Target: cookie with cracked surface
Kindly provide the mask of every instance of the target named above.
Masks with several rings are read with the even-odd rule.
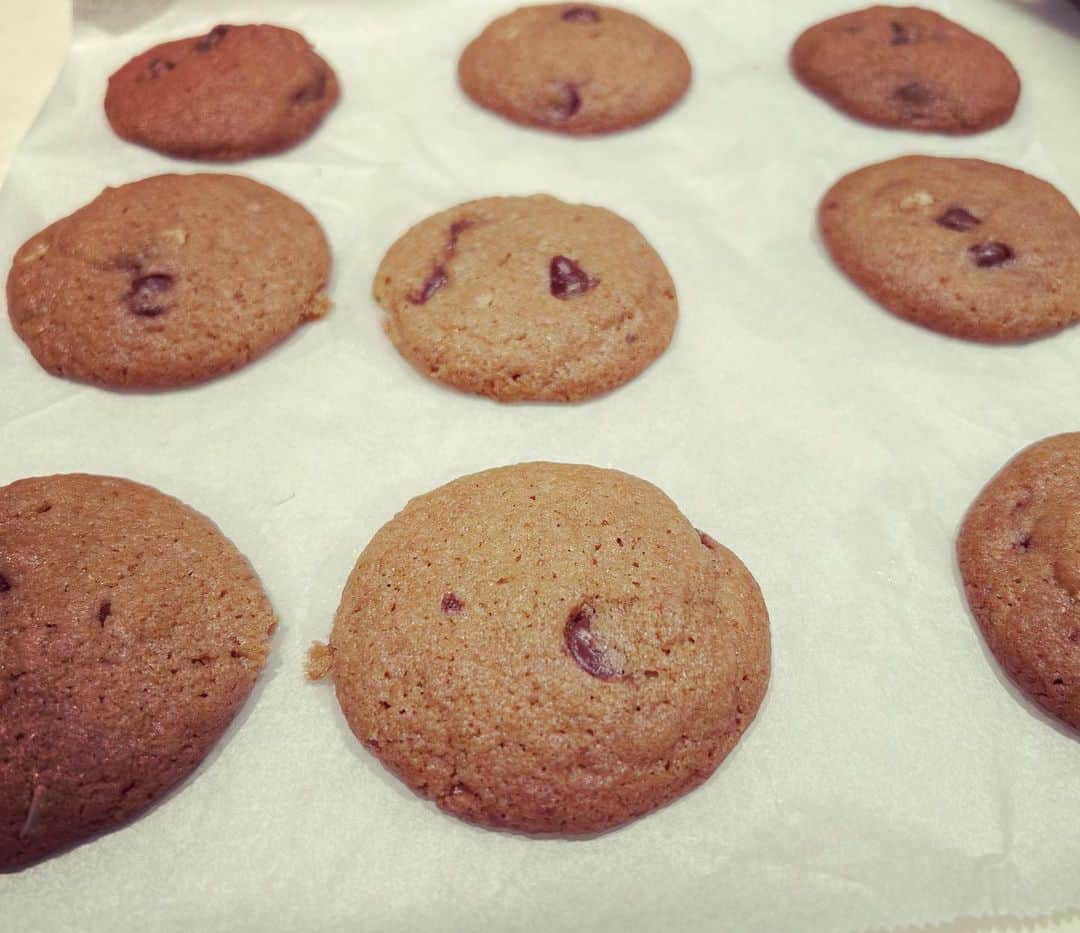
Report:
[[[136,56],[110,77],[104,103],[106,116],[118,136],[166,154],[209,161],[232,161],[285,150],[310,135],[339,98],[339,88],[334,71],[298,32],[271,25],[218,25],[205,35],[166,42]]]
[[[574,401],[597,395],[623,384],[644,370],[669,345],[678,313],[674,285],[660,257],[631,223],[603,208],[567,204],[545,195],[489,198],[466,203],[421,221],[390,247],[377,272],[372,292],[385,313],[384,328],[399,351],[421,372],[460,389],[506,401]]]
[[[809,88],[852,116],[882,126],[956,134],[980,132],[1003,124],[1013,115],[1020,93],[1020,79],[1007,57],[988,41],[936,13],[915,7],[876,6],[827,20],[808,29],[795,41],[790,57],[793,72]]]
[[[265,661],[275,621],[272,608],[248,562],[207,518],[155,489],[122,479],[74,474],[21,480],[0,489],[0,871],[12,871],[131,821],[191,773],[219,739],[250,692]]]
[[[331,674],[343,713],[357,738],[416,791],[450,813],[480,824],[537,833],[579,834],[611,829],[681,796],[710,777],[756,715],[770,676],[769,620],[757,583],[734,554],[694,528],[659,489],[625,473],[586,466],[531,462],[466,476],[414,500],[379,531],[361,555],[345,587],[328,646],[316,646],[310,657],[310,675]]]
[[[820,229],[833,260],[862,289],[896,315],[945,334],[978,341],[1015,342],[1048,335],[1080,319],[1080,215],[1058,190],[1038,178],[1004,166],[978,160],[910,156],[866,167],[842,178],[825,196],[819,210]]]
[[[958,560],[969,604],[994,656],[1026,695],[1054,716],[1080,731],[1080,432],[1047,437],[1020,452],[981,491],[964,519],[957,541]]]
[[[596,134],[626,129],[650,121],[672,107],[687,92],[692,67],[680,43],[637,16],[610,7],[566,3],[523,7],[494,21],[464,49],[458,69],[461,87],[475,102],[518,123],[570,134]]]
[[[14,328],[43,368],[56,375],[114,388],[169,388],[202,382],[237,369],[268,350],[304,322],[321,317],[330,306],[325,294],[330,268],[329,246],[318,223],[305,208],[271,188],[235,174],[160,175],[105,191],[91,203],[32,237],[16,254],[7,283],[8,310]]]

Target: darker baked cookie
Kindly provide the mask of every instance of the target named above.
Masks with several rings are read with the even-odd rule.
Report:
[[[167,154],[206,160],[232,161],[286,149],[311,134],[339,96],[336,74],[298,32],[270,25],[219,25],[203,36],[167,42],[137,56],[109,78],[104,110],[115,132],[123,138]]]
[[[17,251],[7,284],[8,311],[16,331],[43,367],[54,374],[110,387],[165,388],[201,382],[243,366],[306,321],[323,316],[329,306],[325,293],[330,263],[329,248],[319,224],[303,207],[271,188],[237,175],[161,175],[105,191],[94,201],[33,237]]]
[[[272,609],[247,561],[209,520],[161,492],[126,480],[83,475],[66,475],[22,480],[0,489],[0,871],[11,871],[132,820],[193,771],[222,734],[250,692],[266,658],[275,621]]]
[[[794,44],[791,54],[792,69],[803,83],[841,109],[858,118],[884,126],[949,133],[973,133],[999,126],[1011,117],[1020,93],[1020,79],[1010,62],[993,44],[931,11],[913,7],[876,6],[827,20],[805,31]]]
[[[760,705],[770,675],[769,619],[757,583],[733,553],[694,529],[665,495],[648,483],[620,472],[567,464],[529,463],[468,475],[413,501],[377,533],[358,560],[344,591],[329,644],[313,648],[309,675],[332,674],[341,708],[357,738],[414,789],[454,815],[489,826],[539,833],[584,833],[610,829],[676,798],[708,778],[745,732]]]
[[[679,42],[640,18],[611,7],[565,3],[521,8],[492,22],[463,52],[458,71],[462,89],[479,104],[516,122],[572,134],[604,133],[632,127],[650,121],[673,106],[688,89],[691,65]]]
[[[422,372],[451,386],[503,400],[580,400],[622,385],[646,368],[669,344],[678,314],[674,286],[661,259],[633,225],[609,211],[595,207],[567,204],[548,196],[487,198],[463,204],[418,223],[391,247],[376,273],[373,296],[387,313],[384,326],[399,351]]]
[[[1049,437],[1023,450],[1004,467],[979,494],[963,522],[957,545],[959,564],[970,606],[994,655],[1020,688],[1039,705],[1072,727],[1080,730],[1080,449],[1080,432]]]
[[[999,342],[1020,341],[1050,334],[1080,319],[1080,216],[1065,197],[1048,183],[1006,166],[975,160],[911,156],[869,166],[842,178],[826,195],[818,213],[824,240],[834,260],[861,288],[897,315],[943,333],[974,340]]]

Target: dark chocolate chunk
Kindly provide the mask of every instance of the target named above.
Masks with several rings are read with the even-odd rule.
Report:
[[[561,83],[550,98],[552,117],[557,120],[567,120],[579,111],[581,104],[581,99],[576,85],[569,83]]]
[[[136,314],[143,316],[157,316],[164,312],[166,308],[161,296],[173,287],[173,277],[166,274],[150,274],[136,279],[133,283],[132,288],[126,297],[131,311]]]
[[[981,268],[996,267],[1010,262],[1015,256],[1014,252],[1008,245],[998,242],[987,242],[989,243],[976,244],[968,249],[974,263]]]
[[[228,27],[223,25],[218,25],[208,33],[197,40],[195,47],[198,52],[208,52],[219,44],[228,31]]]
[[[12,588],[10,583],[4,574],[0,574],[0,593],[8,592]]]
[[[938,224],[948,229],[958,231],[967,231],[980,224],[980,220],[963,208],[954,206],[945,211],[937,220]]]
[[[573,7],[563,12],[561,18],[566,21],[579,22],[596,22],[600,20],[599,12],[589,7]]]
[[[448,614],[461,611],[464,607],[464,603],[452,592],[448,592],[442,597],[441,604],[441,611]]]
[[[921,107],[930,103],[934,98],[932,91],[925,85],[919,82],[912,82],[901,86],[896,89],[893,96],[903,104],[913,107]]]
[[[597,284],[577,263],[565,256],[558,255],[552,258],[549,268],[550,292],[557,299],[566,300],[585,293]]]
[[[448,276],[443,266],[438,265],[425,281],[420,291],[413,290],[407,293],[406,300],[415,305],[425,304],[433,295],[448,283]]]
[[[589,603],[583,603],[569,616],[564,629],[564,639],[567,647],[575,662],[587,673],[600,679],[611,679],[619,674],[610,665],[603,651],[595,644],[591,630],[591,622],[595,614],[594,608]]]
[[[905,25],[896,21],[891,22],[891,45],[895,46],[898,45],[908,44],[913,41],[913,37],[911,33]]]

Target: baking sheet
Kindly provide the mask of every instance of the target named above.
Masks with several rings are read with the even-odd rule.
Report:
[[[684,41],[695,67],[694,87],[679,108],[647,128],[603,139],[573,140],[519,128],[473,106],[454,83],[459,49],[506,5],[500,2],[237,3],[100,1],[80,6],[72,57],[0,193],[0,263],[41,226],[89,201],[102,187],[161,172],[201,170],[114,139],[100,110],[106,75],[148,45],[226,22],[271,21],[300,28],[338,69],[344,97],[315,138],[291,152],[234,167],[303,201],[324,223],[335,251],[334,311],[243,372],[193,390],[153,394],[104,392],[46,376],[6,325],[0,332],[0,480],[73,469],[130,476],[172,493],[214,518],[255,564],[282,619],[270,665],[242,716],[202,769],[167,801],[132,826],[0,882],[0,914],[21,929],[599,929],[855,929],[1080,907],[1080,743],[1021,699],[991,664],[965,606],[951,551],[958,522],[980,485],[1022,445],[1076,426],[1078,330],[1022,347],[987,347],[953,341],[903,323],[875,307],[830,266],[814,227],[816,200],[839,175],[862,164],[910,152],[987,157],[1040,174],[1080,201],[1075,88],[1078,18],[1064,1],[927,3],[992,38],[1012,57],[1026,84],[1015,119],[995,132],[958,140],[878,130],[850,121],[804,91],[786,72],[786,50],[800,29],[846,7],[823,0],[637,2],[631,6]],[[536,840],[472,828],[413,798],[348,734],[329,687],[303,682],[303,654],[311,640],[326,637],[343,581],[363,544],[410,497],[470,470],[541,457],[619,467],[660,484],[697,525],[735,549],[759,579],[773,618],[774,678],[758,721],[711,781],[684,799],[621,830],[588,840]],[[681,317],[672,348],[638,380],[606,397],[577,406],[506,406],[443,389],[413,372],[380,332],[369,283],[385,247],[413,221],[471,197],[540,191],[613,208],[635,222],[665,258],[679,289]]]

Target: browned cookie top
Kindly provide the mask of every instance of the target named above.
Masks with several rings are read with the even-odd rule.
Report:
[[[12,870],[130,820],[194,770],[231,721],[251,689],[266,658],[275,615],[249,564],[209,520],[157,490],[125,480],[82,475],[66,475],[22,480],[0,489],[0,870]]]
[[[792,67],[802,82],[839,108],[859,118],[885,126],[951,133],[970,133],[992,128],[1010,119],[1020,92],[1020,79],[1008,59],[993,44],[933,12],[914,7],[877,6],[824,21],[801,34],[791,52]]]
[[[387,313],[384,326],[399,351],[423,373],[462,389],[503,400],[577,400],[596,395],[628,381],[648,366],[669,344],[678,312],[674,286],[661,259],[633,225],[609,211],[539,196],[491,198],[465,203],[427,219],[413,227],[391,247],[377,271],[373,295]]]
[[[1024,692],[1053,715],[1080,730],[1080,432],[1046,438],[1020,452],[982,489],[963,522],[957,546],[960,567],[971,608],[994,654]]]
[[[318,223],[303,207],[273,189],[237,175],[161,175],[105,191],[91,203],[32,237],[16,254],[6,288],[12,325],[42,366],[54,374],[111,387],[158,388],[198,383],[241,367],[308,320],[322,316],[329,306],[325,293],[330,261],[328,244]]]
[[[819,214],[822,233],[834,260],[859,286],[897,315],[946,334],[980,341],[1019,341],[1049,334],[1080,319],[1080,215],[1060,192],[1042,180],[1002,165],[976,160],[911,156],[869,166],[842,178],[824,197]]]
[[[310,135],[340,94],[335,73],[298,32],[271,25],[219,25],[203,36],[167,42],[138,55],[110,77],[105,100],[105,113],[117,135],[167,154],[207,160],[229,161],[282,150]]]
[[[604,133],[643,124],[667,110],[687,91],[692,67],[679,42],[640,18],[614,8],[587,4],[564,3],[521,8],[492,22],[465,50],[459,62],[459,79],[464,90],[478,103],[517,122],[573,134]]]
[[[755,715],[768,684],[770,650],[767,612],[754,579],[734,554],[694,529],[662,492],[640,479],[615,471],[566,464],[528,463],[466,476],[413,501],[377,534],[361,555],[342,596],[328,649],[318,646],[310,658],[313,676],[331,672],[343,712],[357,737],[416,791],[465,820],[533,832],[583,833],[611,828],[668,802],[706,779],[726,756]]]

